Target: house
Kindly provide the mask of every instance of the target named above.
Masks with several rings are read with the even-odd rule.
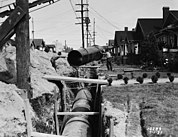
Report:
[[[162,28],[156,36],[158,40],[158,42],[160,42],[164,44],[163,46],[163,50],[165,50],[162,52],[168,52],[166,51],[173,52],[178,52],[178,11],[170,11],[168,6],[166,9],[166,12],[167,16],[166,16],[164,21],[162,25]]]
[[[160,33],[155,34],[157,39],[157,41],[159,45],[159,50],[161,55],[161,59],[165,66],[169,65],[169,69],[172,71],[177,71],[178,69],[178,10],[169,10],[169,7],[164,7],[163,10],[163,20],[162,29],[158,32]]]
[[[51,52],[55,53],[56,51],[56,46],[53,44],[46,44],[45,51],[47,52]]]
[[[137,21],[136,27],[135,30],[136,31],[135,36],[136,40],[141,41],[145,39],[149,36],[150,33],[154,33],[154,34],[159,32],[160,29],[161,31],[162,22],[163,24],[163,19],[161,18],[139,18]]]
[[[135,55],[138,54],[137,46],[137,42],[135,40],[135,30],[130,31],[129,32],[128,27],[125,27],[124,31],[116,31],[115,34],[114,43],[114,47],[116,55],[116,56],[120,56],[121,58],[121,63],[124,64],[131,63],[132,65],[132,62],[128,61],[128,56],[132,56],[133,59],[133,56],[131,55]]]
[[[159,48],[159,52],[161,56],[170,56],[170,52],[172,54],[177,54],[178,52],[178,11],[173,10],[169,10],[169,7],[163,7],[163,17],[159,18],[138,18],[137,21],[135,29],[129,32],[127,27],[125,27],[125,31],[117,31],[115,32],[114,45],[116,52],[121,57],[127,60],[130,54],[137,54],[141,53],[140,49],[142,42],[146,40],[149,36],[151,33],[156,39],[156,41]],[[174,55],[171,55],[172,59]]]
[[[108,42],[108,46],[107,47],[111,52],[114,56],[115,55],[114,44],[114,40],[109,40]]]
[[[30,39],[30,45],[32,49],[37,49],[43,51],[44,51],[46,46],[45,47],[45,43],[43,39],[32,39],[34,40]]]

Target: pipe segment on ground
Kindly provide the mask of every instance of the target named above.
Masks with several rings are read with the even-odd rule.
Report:
[[[100,60],[103,56],[102,52],[103,48],[100,46],[90,46],[92,47],[82,48],[81,48],[77,50],[71,50],[73,51],[69,52],[68,57],[67,59],[69,64],[72,66],[80,66],[88,63],[94,61]]]

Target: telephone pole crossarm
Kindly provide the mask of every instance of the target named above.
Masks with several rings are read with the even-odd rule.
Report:
[[[15,27],[20,21],[24,16],[26,14],[25,11],[24,11],[18,6],[2,24],[0,27],[0,35],[1,33],[0,38],[0,47],[4,45],[2,44],[6,44],[5,43],[3,43],[7,41],[5,40],[12,31],[14,32],[14,29]]]

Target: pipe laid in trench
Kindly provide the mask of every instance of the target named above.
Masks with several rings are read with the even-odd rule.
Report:
[[[62,135],[64,136],[71,137],[91,137],[92,135],[92,129],[90,123],[90,117],[87,115],[79,115],[75,116],[66,116],[64,117],[65,121],[63,127]],[[92,101],[92,97],[90,92],[89,90],[84,88],[79,91],[78,92],[76,96],[72,107],[72,111],[75,112],[90,112],[92,109],[92,104],[91,106]]]

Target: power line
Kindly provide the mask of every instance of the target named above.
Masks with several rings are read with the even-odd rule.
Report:
[[[78,18],[77,14],[75,11],[75,9],[73,5],[71,0],[69,0],[71,6],[76,17],[77,18]],[[78,19],[78,20],[79,20],[80,19]]]
[[[90,6],[90,8],[102,18],[104,19],[102,20],[104,20],[113,27],[119,30],[119,28],[113,24],[103,16]]]

